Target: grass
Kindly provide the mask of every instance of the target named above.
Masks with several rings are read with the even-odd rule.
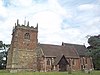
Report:
[[[0,75],[100,75],[100,71],[92,71],[90,74],[86,73],[79,71],[81,72],[72,72],[72,74],[68,74],[68,72],[20,72],[14,73],[10,73],[6,71],[0,71]]]

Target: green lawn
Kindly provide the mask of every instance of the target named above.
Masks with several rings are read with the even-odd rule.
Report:
[[[14,73],[10,73],[6,71],[0,71],[0,75],[100,75],[100,71],[92,71],[90,74],[82,72],[72,72],[72,74],[68,74],[68,72],[24,72]]]

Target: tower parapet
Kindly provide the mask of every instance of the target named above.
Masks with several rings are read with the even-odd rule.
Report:
[[[38,23],[36,27],[32,26],[29,26],[29,21],[28,21],[26,26],[26,21],[24,21],[24,24],[19,24],[19,20],[17,18],[17,23],[15,23],[15,27],[13,28],[13,32],[17,29],[22,29],[29,30],[38,31]]]

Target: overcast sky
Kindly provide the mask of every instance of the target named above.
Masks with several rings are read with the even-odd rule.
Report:
[[[0,41],[1,39],[4,43],[8,43],[7,44],[11,42],[11,38],[12,30],[15,25],[16,20],[19,19],[19,23],[22,24],[24,24],[24,20],[28,21],[30,22],[30,26],[36,26],[37,22],[39,26],[38,39],[40,43],[55,44],[61,44],[62,42],[69,43],[82,44],[86,44],[87,46],[87,40],[86,36],[89,35],[95,35],[100,34],[100,0],[0,0]]]

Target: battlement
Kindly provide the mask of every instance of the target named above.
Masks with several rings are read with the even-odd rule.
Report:
[[[15,27],[13,29],[13,33],[16,29],[20,29],[31,30],[38,31],[38,22],[37,25],[36,27],[32,26],[29,26],[29,20],[26,24],[26,20],[25,19],[24,24],[19,24],[19,20],[17,18],[17,23],[15,23]]]

